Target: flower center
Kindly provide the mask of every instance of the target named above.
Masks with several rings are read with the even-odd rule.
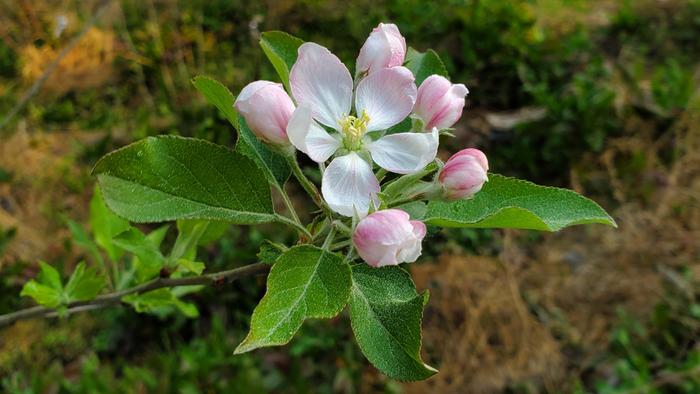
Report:
[[[346,149],[351,150],[359,150],[362,146],[362,138],[367,131],[367,125],[369,122],[369,117],[364,110],[360,116],[361,117],[350,116],[346,116],[342,119],[339,122],[343,136],[343,143]]]

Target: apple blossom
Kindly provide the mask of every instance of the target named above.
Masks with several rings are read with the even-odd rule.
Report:
[[[379,267],[398,264],[406,262],[413,262],[420,256],[422,249],[422,241],[426,233],[426,225],[419,221],[411,220],[406,212],[398,209],[389,209],[375,212],[362,219],[357,225],[352,238],[353,243],[359,255],[372,267]]]
[[[330,208],[344,216],[366,216],[371,204],[380,205],[377,196],[380,186],[372,169],[372,161],[388,171],[401,174],[410,174],[421,170],[435,158],[438,145],[438,130],[434,129],[428,133],[395,133],[373,140],[368,133],[387,129],[399,123],[409,115],[415,102],[417,91],[412,73],[406,68],[401,66],[377,70],[359,81],[353,95],[353,80],[348,70],[339,59],[323,46],[309,42],[301,45],[298,50],[298,57],[290,72],[290,83],[292,94],[298,105],[287,127],[287,134],[292,144],[315,161],[321,163],[336,155],[325,170],[322,179],[322,194]],[[356,115],[351,114],[353,96],[355,105]],[[319,123],[334,130],[330,135]]]
[[[290,143],[286,131],[287,125],[295,108],[294,104],[283,88],[281,84],[268,81],[255,81],[244,87],[235,101],[234,106],[245,119],[249,127],[258,138],[272,144],[281,145]]]
[[[406,43],[404,38],[400,33],[398,27],[394,24],[390,24],[380,23],[370,34],[361,49],[356,64],[356,71],[358,74],[366,72],[371,73],[383,69],[402,65],[404,61],[406,52]]]
[[[423,121],[424,129],[427,130],[434,128],[442,129],[451,127],[461,116],[463,108],[465,104],[465,97],[469,92],[465,85],[461,84],[452,84],[449,80],[442,76],[438,75],[431,75],[423,81],[418,90],[417,98],[414,109],[414,114]]]
[[[452,156],[445,164],[438,176],[438,181],[442,187],[445,197],[449,199],[457,199],[468,198],[480,191],[484,183],[488,181],[487,173],[488,169],[488,162],[484,153],[477,149],[469,148],[460,151]]]

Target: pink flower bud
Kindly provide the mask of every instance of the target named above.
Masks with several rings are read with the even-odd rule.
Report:
[[[402,65],[406,54],[406,43],[404,38],[400,33],[398,27],[394,24],[387,24],[381,23],[371,32],[361,49],[356,64],[356,72],[366,72],[371,73],[383,69]]]
[[[463,108],[465,104],[465,97],[469,92],[465,85],[461,84],[453,84],[443,76],[437,75],[431,75],[423,81],[419,88],[416,102],[413,110],[415,114],[419,116],[424,123],[424,130],[430,130],[435,127],[439,129],[449,128],[457,122],[461,116]]]
[[[293,102],[283,88],[281,84],[268,81],[255,81],[244,87],[235,101],[234,106],[245,119],[246,123],[257,137],[268,143],[282,145],[290,143],[286,133],[286,128],[290,118],[295,109]]]
[[[404,262],[413,262],[420,256],[422,249],[421,243],[426,233],[426,227],[422,222],[409,220],[409,215],[404,211],[397,209],[389,209],[375,212],[365,217],[358,223],[353,236],[353,243],[361,257],[372,267],[379,267],[391,265],[397,265]]]
[[[488,167],[488,162],[484,153],[477,149],[470,148],[462,150],[451,157],[445,164],[438,176],[438,180],[442,187],[446,198],[453,200],[472,197],[475,194],[480,191],[484,183],[488,181],[487,175]]]

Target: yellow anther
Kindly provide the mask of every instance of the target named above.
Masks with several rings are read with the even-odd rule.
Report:
[[[343,117],[339,122],[343,136],[344,144],[347,150],[360,150],[362,138],[365,134],[369,121],[369,117],[364,110],[360,116],[361,117],[347,116]]]

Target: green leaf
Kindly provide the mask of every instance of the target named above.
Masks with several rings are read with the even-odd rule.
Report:
[[[28,296],[32,298],[39,304],[51,308],[55,308],[63,303],[63,286],[61,281],[59,272],[54,268],[44,262],[40,262],[40,271],[36,280],[31,280],[24,285],[22,290],[19,296]]]
[[[137,275],[140,280],[144,280],[152,277],[158,274],[165,264],[165,259],[155,242],[149,239],[142,232],[132,227],[131,229],[115,237],[113,241],[115,245],[134,254],[138,259],[133,261],[136,268]]]
[[[184,302],[174,295],[171,289],[162,288],[142,294],[133,294],[123,297],[122,301],[132,305],[137,312],[142,313],[150,313],[166,315],[175,308],[189,318],[196,318],[199,314],[197,309],[194,304]]]
[[[556,231],[571,225],[596,223],[616,226],[615,221],[596,203],[570,190],[551,187],[541,186],[525,181],[489,173],[489,180],[480,192],[471,199],[452,202],[432,201],[428,204],[428,210],[424,218],[425,223],[445,227],[510,228]]]
[[[264,346],[282,345],[288,343],[306,318],[330,318],[339,313],[346,303],[349,295],[351,282],[349,265],[339,255],[308,245],[301,245],[290,249],[277,259],[270,272],[267,282],[267,292],[253,312],[250,331],[241,344],[236,348],[235,353],[239,354]]]
[[[289,74],[291,69],[297,58],[298,53],[298,49],[305,41],[281,31],[269,31],[261,33],[260,45],[273,66],[277,72],[288,91],[290,91],[289,82]]]
[[[178,231],[178,235],[170,253],[169,260],[174,262],[182,258],[192,260],[196,258],[196,249],[199,243],[200,238],[204,235],[211,222],[209,221],[179,220],[177,223]]]
[[[272,150],[255,136],[245,123],[244,119],[239,117],[234,107],[235,98],[231,91],[216,80],[206,77],[198,76],[193,79],[194,86],[204,95],[208,102],[216,106],[230,122],[232,126],[238,130],[238,138],[236,146],[236,151],[248,157],[256,163],[263,172],[270,183],[274,184],[283,185],[291,174],[291,170],[282,156]]]
[[[235,127],[237,127],[238,121],[238,114],[233,105],[234,101],[234,97],[228,88],[219,82],[212,78],[204,76],[197,76],[192,79],[192,83],[198,91],[200,91],[205,97],[209,103],[215,105],[229,122]]]
[[[105,204],[100,190],[98,185],[95,185],[93,196],[90,202],[90,223],[95,241],[101,248],[103,248],[112,261],[116,261],[122,256],[122,251],[112,245],[112,238],[130,228],[129,222],[113,213]]]
[[[185,259],[178,259],[176,263],[177,265],[177,271],[185,273],[192,273],[196,275],[200,275],[204,271],[205,267],[205,263],[192,261]]]
[[[156,248],[159,248],[168,232],[170,226],[166,224],[161,226],[147,234],[146,237]]]
[[[272,207],[270,189],[261,172],[250,159],[227,148],[197,139],[168,136],[147,138],[113,152],[100,159],[92,171],[98,178],[106,204],[119,215],[135,222],[158,222],[181,219],[221,220],[239,224],[250,224],[268,222],[275,220]]]
[[[42,261],[40,264],[40,271],[38,277],[39,282],[57,290],[63,291],[62,281],[61,281],[59,272],[55,268],[48,264]]]
[[[101,267],[105,266],[103,258],[99,251],[96,243],[92,239],[88,233],[83,227],[83,226],[70,219],[66,219],[66,223],[72,235],[72,241],[78,246],[91,254],[93,258]]]
[[[268,240],[264,240],[261,244],[257,256],[260,260],[262,262],[269,264],[274,264],[277,260],[287,249],[285,246]]]
[[[210,221],[205,232],[203,233],[198,242],[198,245],[201,246],[207,245],[219,240],[219,239],[223,237],[227,230],[230,228],[231,224],[227,222],[214,221]]]
[[[412,201],[405,204],[396,207],[394,208],[400,209],[408,213],[412,221],[413,220],[423,220],[427,211],[427,206],[425,202],[421,201]]]
[[[248,157],[256,163],[258,167],[262,170],[268,180],[272,184],[283,185],[291,174],[291,169],[282,155],[274,151],[256,137],[247,125],[242,116],[239,120],[238,133],[238,140],[236,144],[236,151]]]
[[[51,308],[56,308],[62,303],[62,291],[40,283],[34,280],[29,280],[23,287],[20,296],[27,296],[32,298],[39,304]]]
[[[66,285],[64,293],[65,293],[66,302],[83,301],[94,299],[101,291],[105,284],[105,277],[98,275],[97,270],[92,267],[86,269],[85,264],[81,261],[76,267],[67,284]]]
[[[418,87],[429,75],[437,74],[449,78],[449,76],[444,64],[437,53],[431,49],[430,49],[423,53],[419,52],[412,48],[409,48],[406,57],[405,66],[412,72],[415,77],[415,82]]]
[[[403,381],[410,381],[426,379],[438,371],[423,362],[420,357],[421,337],[421,323],[423,308],[428,296],[427,293],[418,294],[409,274],[399,267],[372,268],[364,264],[359,264],[352,267],[352,288],[349,307],[352,328],[357,342],[366,358],[377,368],[389,377]]]

